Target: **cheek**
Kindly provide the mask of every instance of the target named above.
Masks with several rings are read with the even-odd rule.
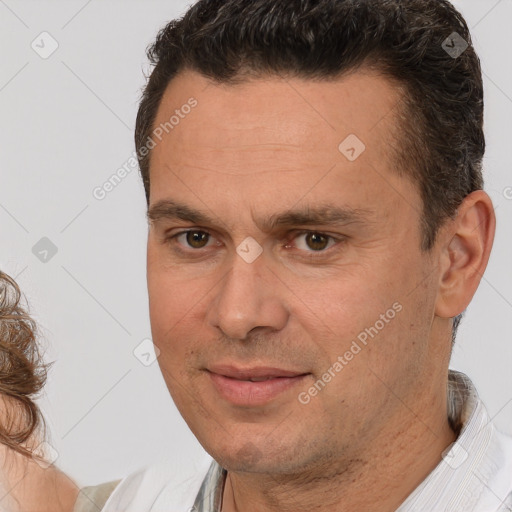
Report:
[[[418,314],[411,302],[415,300],[414,294],[408,295],[411,289],[411,275],[406,271],[398,273],[395,266],[381,260],[380,265],[358,265],[339,273],[332,281],[324,280],[323,285],[311,282],[306,294],[304,284],[297,283],[293,290],[297,299],[296,304],[299,309],[292,312],[293,317],[300,319],[302,329],[316,345],[322,364],[317,366],[317,371],[324,371],[337,360],[338,356],[344,356],[343,377],[335,379],[335,383],[330,387],[332,392],[340,386],[356,390],[360,385],[361,375],[366,373],[365,367],[369,365],[373,368],[388,369],[393,373],[404,359],[414,359],[413,352],[419,348],[408,343],[411,319]],[[371,379],[372,375],[370,372],[366,377]]]
[[[187,296],[168,274],[156,272],[148,267],[148,288],[150,320],[154,344],[155,343],[161,351],[168,338],[173,336],[180,327],[180,319],[182,322],[189,308]]]
[[[350,268],[343,268],[330,279],[323,276],[321,281],[312,280],[308,282],[299,280],[288,287],[293,292],[294,302],[297,307],[294,314],[303,322],[307,329],[323,330],[327,337],[335,337],[340,340],[347,339],[357,335],[359,331],[379,319],[379,315],[391,307],[398,294],[392,288],[382,281],[383,272],[369,266],[355,265]]]
[[[189,303],[191,299],[190,295],[193,294],[194,287],[192,282],[184,282],[181,270],[166,263],[164,254],[161,248],[157,246],[155,240],[150,239],[148,243],[147,264],[147,282],[151,323],[156,329],[158,333],[169,329],[181,319],[190,307]]]
[[[160,351],[159,360],[161,366],[171,371],[175,366],[177,371],[181,371],[186,365],[186,361],[190,360],[195,349],[194,339],[198,339],[198,331],[204,323],[200,318],[203,314],[206,289],[201,288],[199,281],[178,279],[180,273],[171,269],[162,269],[148,264],[147,278],[148,282],[149,308],[151,328],[153,341]]]

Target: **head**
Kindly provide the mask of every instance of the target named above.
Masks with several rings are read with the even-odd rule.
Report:
[[[6,274],[0,271],[0,402],[1,406],[0,423],[0,442],[14,451],[26,456],[32,456],[31,445],[31,439],[45,427],[44,419],[34,399],[43,388],[47,375],[48,365],[43,364],[36,338],[36,325],[21,304],[21,292],[15,281]]]
[[[325,462],[329,452],[349,458],[391,418],[399,419],[409,398],[434,395],[445,385],[451,345],[460,316],[475,292],[488,259],[494,231],[492,204],[482,189],[483,95],[480,68],[465,21],[448,2],[436,0],[389,1],[210,0],[197,2],[184,16],[163,28],[147,53],[155,66],[144,91],[137,118],[135,138],[151,221],[148,240],[148,282],[153,340],[160,350],[159,363],[174,401],[198,439],[225,467],[253,471],[288,471]],[[285,381],[289,387],[270,399],[263,385],[255,386],[250,405],[235,396],[241,391],[216,377],[228,367],[243,369],[269,366],[301,376]],[[455,31],[469,46],[454,59],[442,46]],[[404,425],[419,419],[406,416]]]

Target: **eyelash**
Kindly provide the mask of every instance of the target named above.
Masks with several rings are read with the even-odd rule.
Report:
[[[303,231],[294,232],[293,236],[289,238],[285,245],[287,245],[293,240],[303,235],[312,234],[320,235],[327,238],[330,241],[334,241],[335,243],[323,250],[319,251],[306,251],[308,258],[312,259],[324,257],[329,254],[329,250],[345,241],[345,237],[338,238],[324,233],[320,231],[308,230],[301,230]],[[212,235],[207,230],[199,229],[187,229],[179,232],[165,239],[164,242],[170,245],[177,245],[177,238],[182,235],[185,235],[191,232],[195,232],[204,233],[211,237]],[[177,252],[185,255],[189,255],[194,252],[199,252],[206,248],[194,249],[192,248],[188,250],[179,248],[173,248]]]

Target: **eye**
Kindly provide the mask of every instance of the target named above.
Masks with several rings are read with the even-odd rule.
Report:
[[[337,240],[333,237],[319,232],[306,231],[295,234],[294,240],[296,240],[295,245],[298,249],[308,252],[326,252],[325,250],[336,244]]]
[[[189,230],[178,233],[170,238],[178,240],[182,246],[188,247],[195,249],[201,249],[207,246],[208,242],[210,238],[210,234],[204,231],[200,230]],[[181,237],[182,241],[179,241]]]

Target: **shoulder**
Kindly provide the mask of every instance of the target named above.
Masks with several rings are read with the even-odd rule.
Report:
[[[213,460],[209,455],[203,453],[201,457],[187,460],[167,459],[134,472],[121,480],[112,493],[103,508],[103,512],[167,512],[171,510],[187,510],[192,507],[197,494]]]
[[[100,484],[95,486],[89,486],[81,489],[78,495],[77,499],[72,512],[96,512],[102,509],[104,505],[116,487],[122,480],[118,480]]]
[[[46,465],[15,451],[0,443],[0,459],[2,463],[0,469],[0,490],[2,494],[0,510],[16,510],[29,511],[33,510],[53,512],[63,512],[71,510],[77,498],[78,490],[74,481],[67,475],[54,465]]]

